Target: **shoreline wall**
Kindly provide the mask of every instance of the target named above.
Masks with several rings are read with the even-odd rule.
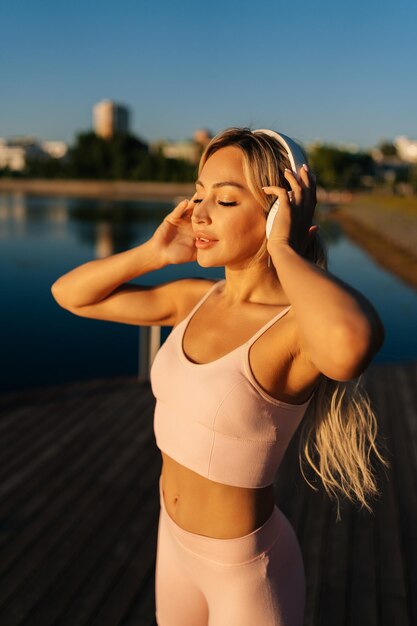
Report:
[[[417,253],[413,254],[403,246],[401,241],[395,241],[380,226],[375,227],[375,223],[372,227],[364,220],[360,220],[340,210],[329,215],[329,219],[337,221],[342,227],[347,237],[354,241],[370,255],[380,267],[382,267],[390,272],[409,286],[417,290]]]
[[[78,180],[46,179],[0,179],[0,191],[28,193],[38,195],[58,195],[88,197],[100,197],[124,199],[153,200],[171,200],[178,196],[191,197],[195,192],[195,183],[169,183],[154,181],[150,182]]]

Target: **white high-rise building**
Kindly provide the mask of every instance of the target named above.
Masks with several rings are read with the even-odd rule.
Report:
[[[124,105],[116,103],[110,100],[104,100],[93,106],[93,123],[94,131],[97,135],[107,139],[112,137],[116,132],[127,133],[129,132],[130,120],[130,114],[128,108]]]

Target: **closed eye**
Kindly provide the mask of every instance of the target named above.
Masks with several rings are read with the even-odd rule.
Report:
[[[225,206],[233,206],[237,204],[236,202],[225,202],[219,201],[219,204]],[[193,201],[194,203],[198,203],[202,201],[201,199],[194,199]]]

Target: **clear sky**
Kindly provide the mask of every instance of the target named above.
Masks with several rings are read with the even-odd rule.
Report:
[[[73,141],[76,133],[92,128],[92,104],[106,98],[125,103],[132,109],[132,131],[145,140],[190,138],[195,128],[207,128],[216,133],[229,126],[266,127],[281,131],[305,143],[316,139],[334,143],[354,143],[364,148],[404,135],[417,139],[417,1],[353,0],[346,2],[331,0],[284,2],[280,0],[204,0],[99,0],[0,0],[0,138],[26,133],[43,139]]]

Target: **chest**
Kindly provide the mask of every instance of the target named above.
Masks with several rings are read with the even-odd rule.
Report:
[[[271,317],[271,312],[260,311],[251,315],[224,315],[216,311],[207,313],[201,318],[194,316],[182,330],[182,352],[189,361],[196,364],[205,364],[212,363],[241,348],[246,352],[246,363],[253,380],[271,397],[291,403],[300,404],[307,399],[316,379],[303,376],[302,364],[299,358],[297,328],[292,311],[288,311],[285,315],[258,337],[253,343],[249,341]],[[251,345],[245,346],[248,341]]]

